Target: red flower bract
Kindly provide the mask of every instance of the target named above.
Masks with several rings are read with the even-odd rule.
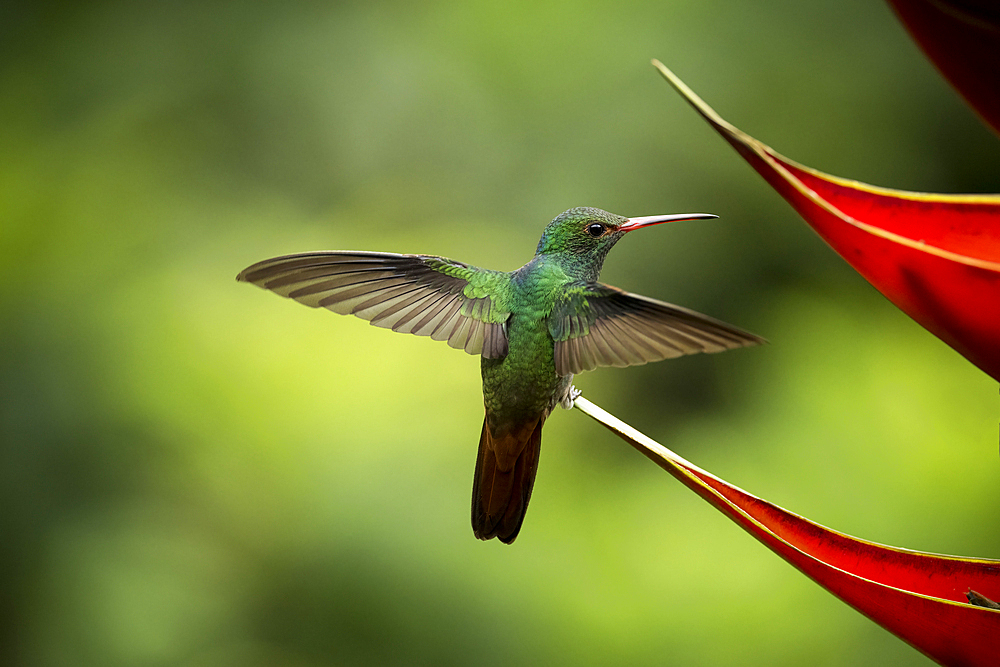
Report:
[[[992,600],[1000,600],[1000,561],[951,557],[899,549],[861,540],[829,529],[754,496],[693,465],[580,396],[574,405],[611,430],[684,484],[796,568],[848,604],[933,659],[945,665],[992,666],[1000,662],[1000,611],[967,604],[965,594],[970,588]]]
[[[996,132],[1000,134],[1000,88],[997,84],[1000,71],[1000,12],[994,0],[888,0],[890,4],[913,38],[945,77],[962,95],[965,99]]]
[[[725,121],[660,62],[654,61],[661,74],[796,210],[833,249],[894,304],[995,379],[1000,380],[1000,195],[937,195],[886,189],[834,177],[795,163]]]

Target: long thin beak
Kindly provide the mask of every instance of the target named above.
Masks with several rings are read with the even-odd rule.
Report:
[[[719,218],[716,215],[703,213],[692,213],[690,214],[676,214],[668,215],[636,217],[630,218],[618,228],[618,231],[626,232],[653,225],[678,221],[691,220],[705,220]]]

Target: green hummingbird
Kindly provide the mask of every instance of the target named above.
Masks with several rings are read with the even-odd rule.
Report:
[[[601,366],[629,366],[701,352],[715,352],[764,343],[762,338],[691,310],[627,292],[597,281],[607,253],[628,232],[664,222],[716,218],[710,214],[684,214],[626,218],[596,208],[577,207],[560,214],[546,226],[533,259],[513,272],[487,270],[437,256],[370,252],[328,251],[288,255],[265,260],[243,270],[237,278],[305,304],[367,319],[372,325],[447,341],[449,345],[481,357],[485,418],[479,444],[472,498],[472,525],[476,538],[513,543],[521,527],[537,470],[543,423],[557,404],[569,409],[580,394],[571,383],[574,375]]]

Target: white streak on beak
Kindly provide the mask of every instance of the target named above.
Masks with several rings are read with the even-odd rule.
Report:
[[[632,231],[636,229],[653,225],[686,220],[705,220],[719,218],[716,215],[703,213],[692,213],[688,214],[679,214],[636,217],[630,218],[618,228],[618,231]]]

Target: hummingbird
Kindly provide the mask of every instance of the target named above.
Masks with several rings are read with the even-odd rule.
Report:
[[[281,256],[255,263],[239,273],[236,280],[251,283],[311,307],[357,316],[377,326],[448,342],[449,346],[480,356],[485,414],[474,475],[471,515],[475,537],[512,543],[521,529],[537,470],[543,423],[557,404],[569,410],[580,393],[572,384],[574,375],[603,366],[623,367],[703,352],[712,353],[766,342],[762,338],[692,310],[631,293],[598,282],[600,270],[610,249],[629,232],[662,223],[717,218],[711,214],[681,214],[625,218],[596,208],[578,206],[559,215],[546,225],[532,260],[512,272],[488,270],[438,256],[355,251],[321,251]]]

